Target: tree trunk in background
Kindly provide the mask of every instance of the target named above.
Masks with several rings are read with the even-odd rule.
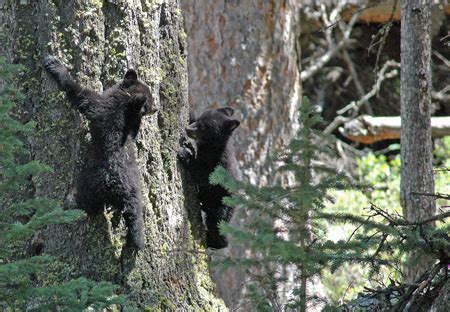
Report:
[[[300,32],[300,1],[291,0],[285,1],[268,0],[225,1],[187,0],[182,2],[182,7],[188,39],[189,104],[197,114],[208,108],[230,105],[236,109],[236,115],[241,121],[241,126],[236,130],[235,141],[238,159],[243,170],[244,178],[254,184],[271,183],[264,166],[267,156],[283,145],[288,143],[298,128],[297,115],[300,95],[299,64],[300,52],[296,45]],[[235,270],[217,274],[215,279],[221,295],[229,307],[233,309],[238,307],[245,275]],[[246,251],[231,246],[219,253],[237,255]],[[232,221],[245,223],[245,217]],[[293,272],[286,272],[287,276]]]
[[[431,40],[430,36],[431,20],[431,2],[426,0],[402,0],[401,5],[401,158],[402,162],[401,177],[401,201],[404,214],[409,221],[419,221],[435,214],[435,205],[434,198],[429,196],[414,195],[413,192],[434,193],[434,181],[432,161],[433,160],[432,151],[430,114],[431,104]],[[412,258],[407,270],[407,280],[411,281],[428,267],[426,258],[414,262]]]
[[[208,108],[228,105],[234,107],[242,123],[236,134],[236,143],[238,158],[244,170],[244,176],[253,183],[260,183],[260,176],[265,180],[263,167],[268,153],[289,142],[297,128],[297,113],[300,91],[298,60],[300,53],[296,48],[296,41],[300,34],[299,22],[300,10],[299,1],[263,1],[259,0],[239,1],[226,1],[186,0],[182,5],[188,39],[189,103],[195,112],[200,112]]]
[[[0,52],[6,55],[11,62],[24,64],[26,69],[18,79],[27,99],[19,106],[18,113],[23,121],[35,120],[37,132],[28,142],[34,158],[53,167],[55,172],[39,179],[33,178],[34,195],[69,201],[74,191],[74,179],[82,153],[89,138],[86,121],[70,106],[61,92],[56,92],[56,85],[42,68],[41,63],[45,55],[52,54],[60,58],[84,86],[101,91],[121,79],[127,68],[132,67],[137,69],[142,80],[148,84],[160,109],[156,115],[144,119],[136,146],[142,175],[145,208],[146,244],[144,251],[133,253],[124,245],[124,224],[108,213],[98,217],[90,217],[70,225],[54,226],[39,233],[44,242],[43,252],[57,257],[63,264],[55,264],[47,276],[49,283],[60,276],[64,279],[83,276],[97,280],[111,281],[120,285],[122,292],[129,295],[128,305],[142,309],[183,310],[225,310],[223,302],[215,297],[213,284],[210,279],[204,252],[198,250],[200,238],[199,208],[192,197],[193,191],[183,187],[183,177],[176,159],[179,139],[188,119],[187,103],[186,46],[180,11],[176,0],[156,1],[80,1],[4,1],[0,2],[0,21],[7,39],[0,45]]]

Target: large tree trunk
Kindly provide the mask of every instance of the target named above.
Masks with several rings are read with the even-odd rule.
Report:
[[[421,193],[434,193],[434,179],[433,174],[430,112],[431,106],[431,40],[430,36],[431,20],[431,2],[426,0],[402,0],[401,5],[401,158],[402,162],[401,177],[401,201],[404,214],[409,221],[419,221],[435,214],[435,203],[433,197],[414,194],[414,192]],[[425,259],[418,261],[412,261],[408,266],[407,279],[411,281],[428,267]]]
[[[44,243],[43,252],[57,257],[63,264],[56,264],[48,275],[48,281],[84,276],[97,280],[111,281],[121,286],[121,292],[129,295],[128,305],[142,309],[213,310],[225,310],[222,301],[216,298],[206,263],[207,259],[200,245],[199,209],[192,197],[193,191],[185,188],[176,156],[182,129],[187,125],[187,98],[186,47],[182,25],[182,17],[176,0],[154,1],[87,1],[83,0],[65,1],[1,1],[0,5],[0,21],[6,36],[0,47],[0,52],[6,54],[10,61],[25,64],[25,71],[19,79],[27,98],[18,111],[23,121],[36,121],[36,133],[28,142],[34,158],[53,167],[54,173],[33,181],[35,196],[45,196],[69,202],[74,193],[75,177],[81,161],[88,161],[82,157],[89,135],[86,121],[71,107],[41,66],[42,58],[49,53],[57,56],[67,65],[83,86],[102,91],[121,78],[128,67],[136,68],[142,80],[148,84],[159,107],[158,115],[144,119],[136,146],[143,184],[146,245],[143,251],[133,252],[126,247],[124,239],[125,231],[123,221],[109,213],[96,217],[89,217],[68,226],[54,226],[40,233]]]
[[[207,108],[230,105],[235,108],[242,125],[236,131],[235,140],[237,155],[245,180],[255,184],[270,183],[271,178],[267,173],[264,167],[268,155],[284,144],[288,143],[298,128],[297,115],[300,96],[299,62],[300,52],[296,44],[300,35],[300,1],[291,0],[285,1],[262,1],[258,0],[228,1],[185,0],[182,5],[188,41],[189,102],[193,110],[198,113]],[[239,307],[240,297],[247,276],[236,270],[216,273],[215,278],[220,293],[229,307],[233,309]],[[232,245],[221,252],[230,255],[238,255],[246,251]],[[280,294],[288,295],[292,285],[280,285]],[[292,280],[293,271],[286,272],[287,280]],[[245,222],[245,218],[234,218],[233,222]]]

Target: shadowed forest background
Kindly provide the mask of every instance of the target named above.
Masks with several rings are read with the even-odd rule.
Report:
[[[393,0],[381,1],[332,0],[328,1],[264,0],[228,1],[181,0],[53,1],[0,1],[0,104],[0,231],[0,310],[14,311],[302,311],[449,311],[449,304],[450,124],[449,25],[450,7],[446,1]],[[56,55],[82,86],[100,92],[120,81],[129,67],[136,70],[140,80],[149,86],[157,113],[143,117],[136,141],[129,145],[137,155],[144,207],[145,249],[137,251],[126,245],[126,226],[121,214],[105,204],[103,213],[92,217],[74,204],[80,168],[90,161],[87,148],[91,140],[90,123],[71,104],[42,66],[46,55]],[[228,247],[218,250],[208,249],[197,186],[189,170],[179,160],[178,152],[185,143],[190,111],[199,116],[204,110],[231,107],[240,125],[231,137],[243,180],[235,181],[224,168],[217,168],[210,181],[227,189],[233,196],[223,201],[234,210],[233,220],[220,226],[229,239]]]

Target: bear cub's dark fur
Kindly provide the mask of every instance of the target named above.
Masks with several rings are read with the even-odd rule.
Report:
[[[226,196],[232,195],[221,186],[213,185],[209,184],[209,176],[218,165],[224,167],[230,175],[239,180],[241,179],[240,172],[237,161],[235,157],[234,148],[231,138],[233,132],[241,123],[237,120],[232,118],[234,110],[228,107],[205,111],[198,119],[191,112],[190,117],[190,123],[186,130],[187,135],[191,138],[195,140],[195,146],[191,147],[185,146],[181,148],[179,155],[180,159],[188,169],[198,187],[199,200],[203,210],[206,214],[207,238],[207,246],[215,249],[225,248],[228,244],[227,238],[219,233],[218,223],[222,221],[229,222],[232,216],[233,208],[223,204],[222,199]]]
[[[155,112],[153,101],[149,88],[138,80],[137,73],[131,69],[127,71],[122,81],[101,94],[81,87],[69,73],[65,66],[53,56],[47,56],[44,61],[44,66],[65,93],[72,104],[76,108],[89,120],[92,140],[90,146],[90,158],[86,160],[77,183],[77,190],[76,201],[78,207],[85,210],[90,214],[102,213],[104,205],[110,205],[122,212],[127,228],[127,242],[132,248],[144,249],[144,229],[140,174],[136,162],[136,157],[133,147],[128,145],[137,137],[142,117]]]

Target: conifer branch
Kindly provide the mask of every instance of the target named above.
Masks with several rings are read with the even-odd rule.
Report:
[[[438,193],[434,193],[416,192],[411,192],[411,194],[416,195],[428,196],[433,197],[440,199],[450,200],[450,195],[446,194]]]

